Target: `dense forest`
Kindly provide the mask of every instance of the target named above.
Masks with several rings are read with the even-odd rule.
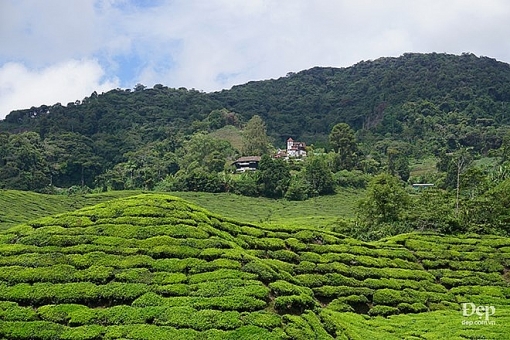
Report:
[[[455,202],[455,224],[460,216],[459,199],[498,197],[502,183],[509,177],[510,123],[510,65],[487,57],[478,57],[472,54],[453,55],[432,53],[428,54],[406,54],[397,58],[381,58],[374,61],[363,61],[346,68],[315,68],[288,75],[276,80],[255,81],[218,92],[208,93],[183,88],[173,89],[159,84],[150,89],[139,83],[134,89],[116,89],[65,105],[59,103],[11,112],[0,124],[0,188],[50,192],[73,189],[118,190],[127,189],[230,192],[246,195],[300,200],[319,195],[334,193],[337,186],[366,187],[374,176],[385,172],[405,182],[431,182],[453,195],[447,202]],[[290,137],[306,142],[310,156],[306,161],[285,163],[269,157]],[[241,155],[264,155],[257,173],[232,176],[231,162]],[[433,172],[410,176],[410,162],[420,162],[430,157],[437,162]],[[488,158],[490,166],[474,167],[475,161]],[[376,223],[395,220],[398,216],[382,216]],[[378,178],[379,182],[392,183],[390,179]],[[447,220],[445,229],[453,227]],[[476,225],[489,223],[477,220]]]

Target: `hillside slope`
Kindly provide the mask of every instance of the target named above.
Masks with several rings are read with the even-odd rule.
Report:
[[[510,320],[509,305],[510,290],[508,272],[510,257],[510,238],[470,235],[460,238],[421,234],[403,235],[377,243],[365,243],[311,227],[265,226],[238,222],[217,215],[169,195],[145,194],[107,202],[72,212],[39,219],[10,228],[0,234],[0,338],[13,339],[310,339],[399,339],[406,338],[449,339],[484,338],[504,339],[507,333],[505,326]],[[462,316],[460,303],[495,307],[486,325],[476,324],[477,316]]]
[[[182,147],[195,134],[204,132],[229,141],[239,149],[242,141],[238,129],[255,115],[261,116],[267,125],[267,131],[277,147],[282,147],[289,136],[308,145],[329,150],[328,136],[335,124],[346,121],[356,132],[356,137],[364,156],[382,163],[389,147],[417,159],[466,147],[478,154],[486,155],[502,146],[510,134],[510,65],[487,57],[478,57],[472,54],[454,55],[432,53],[428,54],[406,54],[397,58],[382,58],[372,61],[363,61],[346,68],[319,67],[291,74],[282,78],[246,83],[221,92],[207,93],[182,88],[172,89],[159,84],[151,88],[138,87],[134,90],[115,89],[103,94],[94,93],[83,100],[63,105],[59,103],[11,112],[0,124],[0,188],[28,190],[41,190],[51,183],[59,188],[76,185],[99,186],[120,170],[114,166],[129,167],[131,173],[154,174],[148,179],[137,178],[136,189],[148,188],[187,165],[178,161],[186,151]],[[225,163],[232,161],[236,151],[227,148],[220,152]]]
[[[230,193],[173,192],[167,194],[179,197],[213,212],[245,222],[255,222],[259,223],[303,225],[312,224],[316,227],[326,227],[336,223],[339,218],[349,218],[354,217],[355,204],[364,194],[364,190],[342,189],[337,194],[319,197],[305,201],[293,202],[283,199],[277,200],[259,197],[242,196]],[[67,212],[114,199],[141,194],[143,191],[111,191],[93,194],[51,195],[25,191],[9,190],[0,190],[0,230],[38,218],[54,214]]]

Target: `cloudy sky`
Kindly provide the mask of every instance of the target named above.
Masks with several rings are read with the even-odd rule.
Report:
[[[191,88],[208,92],[219,90],[249,81],[275,78],[316,66],[346,67],[363,60],[369,60],[384,56],[398,56],[406,52],[444,52],[457,54],[469,52],[510,63],[510,1],[504,0],[222,0],[0,0],[0,120],[12,110],[81,100],[95,91],[99,93],[114,88],[132,88],[138,83],[151,87],[155,84]]]

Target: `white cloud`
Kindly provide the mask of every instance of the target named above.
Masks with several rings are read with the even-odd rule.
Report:
[[[94,91],[101,92],[118,87],[118,80],[114,79],[107,80],[103,79],[104,71],[96,60],[69,60],[36,71],[30,70],[21,63],[12,62],[4,64],[0,69],[0,120],[13,110],[29,108],[33,106],[52,105],[58,102],[65,105],[69,102],[80,100],[89,95]]]
[[[307,0],[154,0],[149,2],[140,0],[0,0],[0,66],[4,72],[13,63],[22,63],[25,73],[31,75],[31,83],[42,84],[37,78],[45,75],[44,70],[61,69],[68,60],[97,60],[96,65],[109,78],[118,78],[121,87],[132,87],[139,82],[149,86],[158,83],[173,87],[185,87],[208,91],[217,90],[252,80],[275,78],[315,66],[347,67],[361,60],[375,59],[384,56],[397,56],[407,52],[439,52],[454,53],[471,52],[510,62],[510,24],[510,1],[506,0],[323,0],[319,1]],[[31,97],[27,96],[24,103],[21,98],[2,95],[2,100],[26,107]],[[100,75],[89,82],[101,86]],[[46,105],[55,99],[39,97]]]

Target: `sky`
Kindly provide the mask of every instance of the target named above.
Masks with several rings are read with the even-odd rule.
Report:
[[[134,88],[138,83],[150,87],[159,84],[175,88],[184,87],[207,92],[216,91],[255,80],[273,79],[316,66],[347,67],[363,60],[372,60],[382,57],[396,57],[408,52],[433,52],[459,54],[468,52],[510,63],[510,0],[243,0],[0,0],[0,120],[13,110],[58,103],[63,105],[88,97],[94,91],[100,93],[116,88]]]

